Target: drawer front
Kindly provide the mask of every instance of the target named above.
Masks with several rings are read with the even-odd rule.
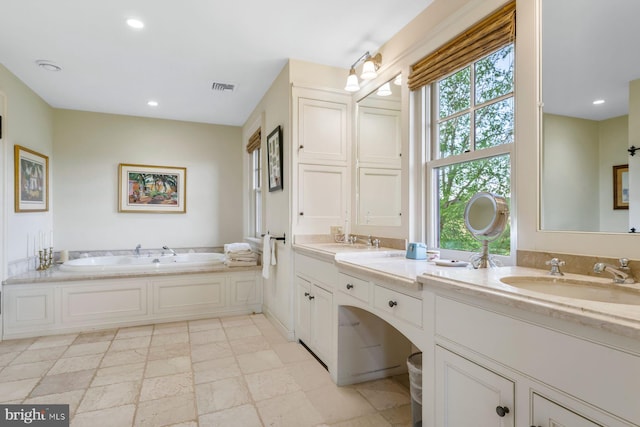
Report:
[[[417,326],[422,327],[422,300],[406,295],[378,285],[374,285],[374,304],[375,308],[391,313],[400,319],[404,320]]]
[[[346,274],[340,273],[339,278],[339,289],[343,292],[367,303],[369,303],[369,299],[370,282],[362,279],[351,276]]]

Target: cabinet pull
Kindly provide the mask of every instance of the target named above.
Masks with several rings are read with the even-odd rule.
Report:
[[[308,296],[309,300],[313,300],[315,297],[316,296],[310,295]]]
[[[496,409],[496,413],[497,413],[499,417],[503,417],[510,412],[508,407],[504,406],[497,406]]]
[[[303,216],[304,214],[305,213],[301,212],[300,211],[299,216]]]
[[[346,289],[350,290],[351,289],[354,287],[352,284],[348,283],[346,286]]]
[[[306,297],[307,297],[311,294],[309,292],[305,292],[304,295]]]
[[[300,150],[304,148],[304,146],[303,145],[299,145],[299,148]]]
[[[397,306],[397,301],[390,300],[388,303],[389,307],[394,308],[392,307]]]

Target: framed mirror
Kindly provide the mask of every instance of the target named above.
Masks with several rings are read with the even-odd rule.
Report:
[[[400,226],[402,202],[401,197],[401,86],[402,82],[401,75],[397,75],[357,102],[356,145],[356,221],[357,225],[382,226]]]
[[[541,0],[542,45],[542,93],[543,107],[541,195],[541,229],[547,231],[563,231],[627,233],[633,228],[640,230],[640,189],[633,190],[640,186],[640,156],[631,156],[627,149],[634,144],[640,146],[640,119],[640,56],[634,54],[640,34],[636,19],[640,14],[640,2],[633,0]],[[628,165],[626,188],[617,187],[615,171]],[[627,198],[628,209],[615,208],[617,197]]]

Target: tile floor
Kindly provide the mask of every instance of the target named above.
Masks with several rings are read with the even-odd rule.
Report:
[[[176,427],[329,426],[411,426],[410,399],[407,376],[369,382],[347,387],[337,387],[331,380],[327,371],[299,344],[287,342],[264,316],[260,315],[220,318],[132,327],[113,330],[25,339],[0,342],[0,403],[65,403],[70,405],[71,427],[172,426]]]

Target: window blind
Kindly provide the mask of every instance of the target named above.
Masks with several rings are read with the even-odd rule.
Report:
[[[411,67],[408,83],[410,90],[414,91],[435,81],[465,66],[514,41],[515,37],[516,3],[512,1],[487,17],[422,59]]]
[[[247,153],[251,154],[254,151],[260,148],[261,142],[261,128],[258,128],[251,136],[247,144],[246,149]]]

